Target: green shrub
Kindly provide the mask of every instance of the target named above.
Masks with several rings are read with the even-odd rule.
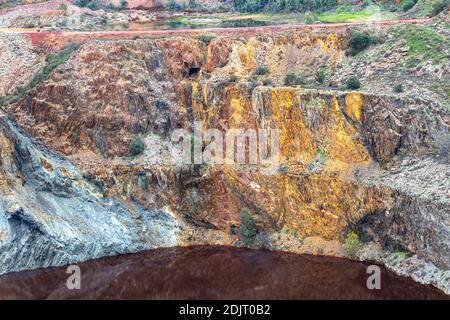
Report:
[[[269,71],[267,67],[263,66],[260,66],[256,69],[255,74],[258,75],[266,75],[268,72]]]
[[[373,34],[369,36],[369,41],[370,45],[375,44],[383,43],[382,42],[382,40],[381,40],[379,35],[377,34]]]
[[[396,251],[394,255],[400,260],[404,260],[408,258],[408,253],[403,251],[398,251],[397,253]]]
[[[199,6],[196,2],[195,0],[189,0],[188,5],[189,8],[193,9],[199,7]]]
[[[207,45],[216,37],[209,35],[199,35],[194,37],[195,39],[202,42]]]
[[[125,0],[121,0],[120,3],[120,5],[119,5],[121,9],[126,9],[128,6],[128,2]]]
[[[178,3],[174,0],[170,0],[167,6],[168,9],[171,10],[180,10],[184,8],[184,5],[180,3]]]
[[[359,79],[356,76],[352,76],[347,80],[346,87],[349,90],[356,90],[360,88],[360,83]]]
[[[316,156],[319,161],[321,164],[325,164],[328,158],[328,154],[327,154],[326,150],[320,149],[322,148],[317,148],[316,151]]]
[[[233,82],[232,83],[237,81],[238,79],[236,75],[232,75],[229,79],[229,82]]]
[[[351,36],[349,41],[350,51],[351,55],[355,55],[369,47],[371,40],[370,36],[366,33],[364,32],[360,32],[356,31],[358,32],[353,32]]]
[[[287,73],[284,80],[284,84],[287,85],[293,85],[296,80],[296,74],[291,72],[292,73]]]
[[[130,153],[132,156],[136,156],[140,154],[144,151],[145,147],[145,145],[142,139],[138,136],[135,136],[131,142],[130,147]]]
[[[450,0],[440,0],[434,3],[433,4],[431,14],[434,16],[438,15],[440,13],[446,9],[448,9],[450,6]]]
[[[65,3],[61,3],[58,7],[61,11],[62,10],[66,12],[68,7],[67,6]]]
[[[394,88],[394,92],[396,93],[400,93],[404,92],[404,86],[401,84],[397,84]]]
[[[417,1],[418,0],[403,0],[401,3],[401,7],[402,11],[406,12],[414,7]]]
[[[76,0],[74,3],[75,6],[82,7],[86,7],[89,3],[91,1],[87,0]]]
[[[100,9],[100,6],[98,2],[94,0],[95,1],[91,1],[85,6],[88,8],[92,10],[96,10]]]
[[[322,84],[324,84],[326,74],[325,73],[325,68],[321,67],[317,70],[316,75],[316,79],[317,83]]]
[[[68,60],[72,52],[76,50],[79,46],[79,44],[71,44],[56,54],[48,54],[45,59],[46,64],[42,70],[42,71],[34,75],[30,82],[22,87],[17,87],[14,92],[13,95],[5,99],[5,103],[13,103],[17,101],[20,97],[33,88],[39,83],[47,79],[50,75],[52,71],[62,64]]]
[[[302,85],[306,84],[306,81],[302,74],[290,72],[291,73],[286,74],[284,81],[284,84],[288,86],[291,86]]]
[[[95,10],[107,8],[109,7],[105,5],[101,3],[100,3],[96,0],[76,0],[74,3],[75,6],[82,7],[86,7],[92,10]],[[60,6],[63,5],[62,3]]]
[[[222,28],[238,28],[253,27],[266,26],[271,24],[273,24],[269,22],[264,20],[257,20],[250,18],[245,18],[247,19],[242,19],[224,20],[218,25]]]
[[[363,245],[361,241],[360,242],[359,237],[357,233],[352,231],[347,234],[345,238],[343,246],[343,250],[345,255],[351,257],[356,257],[359,251],[362,249]]]
[[[250,214],[247,208],[243,208],[240,213],[239,233],[244,244],[249,247],[254,245],[253,244],[255,243],[255,239],[257,234],[254,220]]]

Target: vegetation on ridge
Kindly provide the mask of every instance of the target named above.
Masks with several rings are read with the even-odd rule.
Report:
[[[71,44],[56,54],[48,54],[45,59],[46,64],[42,70],[39,73],[35,74],[31,81],[27,84],[21,87],[17,87],[13,94],[7,98],[0,99],[0,105],[11,103],[15,102],[27,92],[33,88],[42,81],[47,80],[53,70],[68,60],[72,52],[79,48],[80,44]]]
[[[250,247],[254,245],[257,234],[255,226],[255,222],[253,218],[250,214],[248,209],[243,207],[240,213],[239,233],[244,244],[246,246]]]
[[[132,156],[136,156],[140,154],[144,151],[145,147],[145,145],[141,137],[137,136],[132,139],[130,146],[130,153]]]
[[[242,12],[256,12],[263,11],[272,12],[295,11],[301,12],[323,10],[331,8],[336,6],[336,0],[318,0],[314,1],[308,0],[243,0],[234,0],[234,6],[235,10]]]
[[[436,64],[438,64],[444,60],[445,56],[443,50],[448,44],[448,40],[443,38],[440,34],[428,27],[416,25],[407,25],[396,30],[396,35],[404,39],[408,48],[408,59],[406,63],[406,67],[411,67],[422,62],[431,61]]]

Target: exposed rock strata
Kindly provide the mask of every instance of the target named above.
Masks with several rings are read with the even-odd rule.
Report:
[[[131,252],[157,247],[175,245],[178,228],[176,220],[169,214],[161,210],[143,210],[129,201],[124,202],[114,199],[103,198],[98,192],[81,177],[77,170],[66,160],[54,154],[43,147],[34,143],[10,123],[3,115],[0,119],[0,188],[1,192],[0,219],[0,273],[57,265],[62,265],[108,255]]]
[[[92,257],[136,250],[159,244],[151,232],[141,239],[143,228],[163,230],[162,245],[208,243],[239,244],[239,238],[234,231],[239,223],[240,209],[248,207],[256,222],[257,229],[269,234],[276,247],[293,251],[341,255],[340,246],[349,230],[357,231],[362,241],[376,243],[388,251],[403,250],[445,270],[450,268],[450,229],[448,191],[448,152],[441,140],[448,134],[449,114],[445,107],[422,97],[410,98],[360,92],[259,86],[252,83],[251,77],[259,65],[266,65],[276,81],[281,81],[288,70],[310,72],[323,64],[333,67],[343,60],[348,33],[336,34],[310,33],[251,38],[247,41],[218,37],[208,45],[192,39],[146,40],[86,43],[47,79],[10,107],[12,118],[37,140],[68,157],[76,165],[69,170],[96,191],[98,199],[57,172],[52,179],[33,172],[45,172],[67,159],[46,157],[46,161],[29,169],[26,164],[37,160],[36,151],[29,151],[30,156],[17,158],[12,151],[3,157],[7,160],[16,159],[13,172],[5,171],[4,177],[16,176],[16,171],[26,178],[24,187],[47,185],[45,197],[40,193],[37,201],[32,196],[29,203],[37,208],[29,211],[20,208],[27,206],[25,199],[14,211],[5,209],[4,217],[17,217],[21,222],[13,225],[19,236],[25,236],[29,219],[70,253],[70,258],[54,252],[34,263],[23,258],[16,269],[7,263],[4,271],[65,263],[85,258],[85,243],[100,244],[92,250]],[[201,120],[208,128],[280,128],[281,165],[274,175],[265,175],[260,168],[248,166],[183,166],[171,159],[178,146],[169,139],[174,129],[191,127],[194,120]],[[110,230],[87,236],[73,249],[67,241],[80,230],[71,231],[81,203],[86,206],[84,219],[91,219],[95,210],[95,227],[115,217],[131,231],[129,238],[113,237],[118,231],[113,223],[107,223]],[[133,159],[128,158],[131,138],[140,135],[148,146],[144,154]],[[49,246],[45,242],[35,246],[30,256],[37,257]],[[3,259],[7,261],[16,247],[2,246]],[[176,222],[164,212],[172,212],[183,231],[176,235]],[[51,227],[61,216],[68,228]],[[443,275],[438,285],[446,291],[450,286]],[[417,182],[425,197],[410,184],[397,181]],[[3,218],[5,231],[15,221]],[[55,204],[66,206],[67,216],[62,214]],[[144,223],[133,221],[133,208]],[[38,215],[50,222],[35,223]],[[3,131],[19,134],[8,125]],[[30,150],[39,150],[28,142]],[[108,200],[118,205],[107,206]],[[418,164],[409,166],[406,161]]]

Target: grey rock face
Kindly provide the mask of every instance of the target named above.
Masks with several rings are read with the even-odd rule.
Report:
[[[0,273],[67,264],[103,256],[139,251],[150,248],[176,245],[179,228],[174,218],[166,212],[159,210],[143,210],[129,203],[127,205],[115,199],[102,198],[91,185],[85,182],[73,166],[66,160],[38,145],[18,130],[4,115],[0,121]]]
[[[419,98],[413,99],[400,98],[396,99],[386,96],[364,95],[364,100],[363,121],[360,129],[373,158],[384,168],[389,168],[396,162],[396,157],[433,155],[437,153],[442,143],[440,141],[444,135],[448,135],[448,112],[439,104],[423,100]]]

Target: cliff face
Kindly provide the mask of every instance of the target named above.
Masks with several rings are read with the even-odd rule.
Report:
[[[266,66],[273,81],[279,85],[289,71],[312,76],[320,66],[334,67],[342,63],[349,33],[343,30],[337,33],[294,33],[252,38],[247,40],[219,37],[206,44],[193,39],[174,39],[90,42],[83,45],[45,80],[8,108],[11,118],[37,141],[64,155],[59,157],[16,129],[5,117],[2,121],[2,158],[3,190],[4,200],[0,225],[3,229],[0,272],[51,265],[156,246],[210,243],[240,245],[238,231],[240,210],[247,208],[254,219],[258,233],[267,235],[274,248],[342,256],[341,246],[349,232],[355,231],[362,242],[376,244],[381,250],[409,252],[446,270],[450,267],[450,231],[448,191],[448,151],[442,141],[448,137],[449,115],[444,107],[423,97],[400,97],[362,92],[344,92],[327,88],[305,89],[280,86],[263,86],[254,74],[258,66]],[[188,165],[172,160],[180,145],[170,138],[175,129],[192,129],[194,121],[202,121],[204,129],[280,129],[280,164],[269,176],[263,167],[252,165]],[[130,159],[130,141],[140,135],[147,147],[143,154]],[[443,277],[426,280],[448,288]],[[27,250],[18,250],[17,239],[24,239]]]
[[[146,210],[135,207],[130,203],[104,197],[84,180],[78,171],[69,162],[40,145],[35,144],[15,127],[4,115],[0,121],[0,164],[1,168],[0,181],[1,190],[0,241],[1,246],[0,257],[0,273],[56,265],[60,265],[102,256],[136,251],[155,247],[175,245],[178,228],[175,219],[167,213],[156,210]]]
[[[24,100],[13,107],[18,122],[44,143],[65,154],[74,154],[84,149],[90,149],[108,158],[126,155],[128,142],[134,135],[151,131],[161,135],[179,127],[186,127],[190,99],[191,83],[208,75],[212,86],[222,87],[235,73],[240,78],[253,73],[258,63],[273,66],[273,78],[281,80],[289,70],[298,71],[314,70],[314,65],[325,63],[332,65],[343,55],[338,38],[334,35],[308,34],[301,36],[297,34],[292,38],[284,36],[256,39],[246,42],[225,38],[214,39],[208,47],[200,41],[180,39],[176,40],[143,41],[95,42],[86,44],[45,83],[28,92]],[[298,54],[306,59],[296,63]],[[118,118],[112,119],[112,114]]]

